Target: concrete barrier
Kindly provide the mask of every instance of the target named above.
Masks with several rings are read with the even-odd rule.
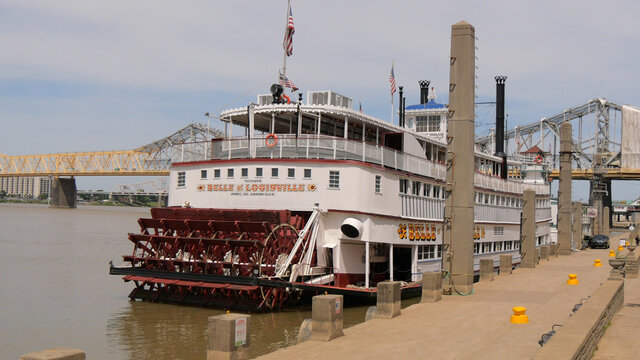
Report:
[[[310,339],[311,333],[312,319],[308,318],[305,318],[302,323],[300,328],[299,331],[297,339],[297,343],[301,343]]]
[[[208,318],[207,347],[207,360],[238,360],[249,359],[250,341],[250,332],[251,316],[243,314],[222,314],[224,315],[213,316]]]
[[[310,340],[323,341],[329,341],[333,339],[344,335],[343,330],[343,309],[344,303],[342,295],[319,295],[312,298],[312,323]]]
[[[492,281],[494,278],[494,264],[493,259],[480,259],[480,281]]]
[[[440,301],[442,297],[442,272],[438,271],[436,272],[424,272],[422,276],[422,295],[421,302],[425,303],[426,302],[428,303]]]
[[[628,252],[625,258],[625,278],[638,278],[638,259],[635,254],[635,251],[631,251],[632,249],[635,250],[635,246],[628,246]]]
[[[58,347],[58,348],[44,350],[25,354],[20,357],[20,360],[86,360],[86,354],[81,350],[73,348]]]
[[[511,275],[512,273],[513,266],[512,261],[512,255],[500,255],[500,268],[499,275]]]
[[[543,260],[549,260],[549,255],[550,249],[549,245],[544,245],[540,247],[540,258]]]
[[[375,314],[375,318],[388,319],[398,316],[401,312],[401,282],[397,281],[384,281],[377,284],[377,302]]]
[[[616,312],[622,307],[624,300],[624,282],[619,280],[608,280],[603,283],[566,324],[558,329],[556,333],[534,358],[539,360],[548,359],[590,359],[607,325],[611,320]]]

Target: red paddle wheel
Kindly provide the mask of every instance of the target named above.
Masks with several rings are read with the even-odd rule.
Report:
[[[128,296],[133,299],[187,303],[228,308],[247,308],[257,310],[277,310],[292,297],[285,281],[279,286],[257,285],[256,278],[267,278],[275,276],[277,263],[291,252],[301,230],[310,216],[310,212],[301,212],[261,210],[233,210],[178,208],[156,208],[151,210],[151,218],[142,218],[138,220],[141,230],[139,234],[129,234],[129,239],[134,244],[132,254],[123,257],[139,275],[125,275],[125,281],[135,281],[136,287]],[[300,258],[299,250],[291,263],[296,263]],[[196,278],[191,274],[210,275]]]

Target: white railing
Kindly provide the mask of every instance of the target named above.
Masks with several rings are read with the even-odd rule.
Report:
[[[401,200],[401,214],[405,217],[410,217],[440,220],[444,218],[444,200],[406,194],[400,194]]]
[[[273,147],[267,146],[264,136],[254,137],[251,141],[245,137],[211,141],[211,159],[265,158],[277,159],[292,158],[315,159],[353,160],[376,164],[417,174],[441,180],[446,178],[446,170],[444,165],[430,160],[411,155],[376,144],[355,140],[319,135],[302,135],[298,137],[291,134],[278,134],[278,140]]]
[[[521,210],[520,208],[491,205],[479,204],[474,204],[474,220],[477,222],[495,222],[516,223],[520,223],[520,216]]]

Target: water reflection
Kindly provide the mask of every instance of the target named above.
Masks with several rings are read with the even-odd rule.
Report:
[[[187,359],[204,358],[206,354],[206,337],[208,317],[223,314],[222,310],[166,304],[130,301],[122,310],[115,313],[108,319],[106,332],[109,345],[127,354],[127,359]],[[310,306],[306,306],[279,312],[252,314],[251,343],[251,357],[262,355],[278,349],[296,344],[299,328],[305,318],[311,318]],[[348,328],[364,321],[367,305],[345,309],[344,320],[344,327]],[[403,308],[417,302],[417,298],[403,301]]]

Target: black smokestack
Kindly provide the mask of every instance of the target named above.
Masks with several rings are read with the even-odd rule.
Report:
[[[404,110],[403,97],[403,86],[399,86],[399,126],[404,127],[403,110]]]
[[[504,118],[505,83],[508,76],[495,76],[496,84],[496,139],[495,150],[496,148],[495,156],[501,157],[503,159],[502,170],[502,178],[507,179],[507,169],[506,154],[504,151]]]
[[[420,104],[425,104],[429,101],[428,98],[429,89],[430,81],[428,80],[421,80],[419,81],[420,91]]]

